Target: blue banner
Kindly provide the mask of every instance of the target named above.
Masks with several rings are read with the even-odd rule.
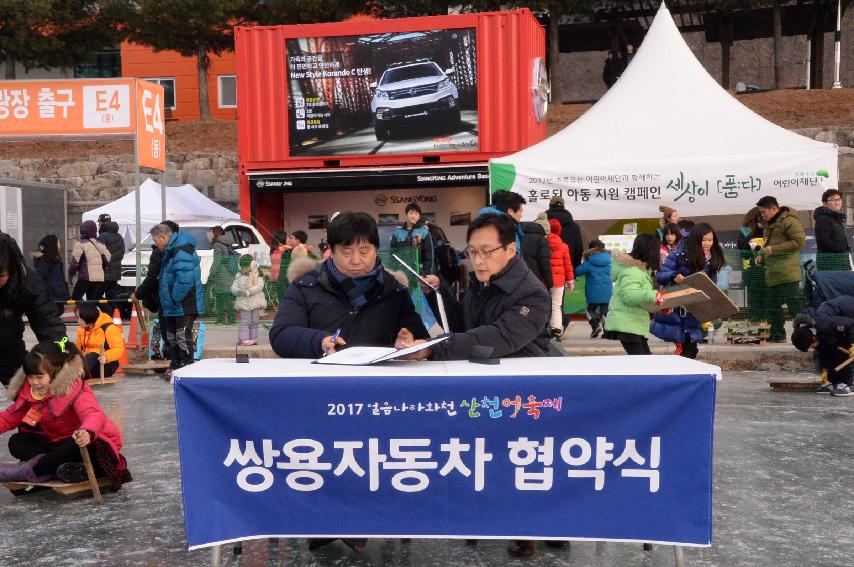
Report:
[[[522,376],[470,377],[402,375],[398,378],[317,377],[295,378],[180,378],[175,384],[186,533],[191,548],[256,536],[353,536],[619,540],[708,545],[711,540],[712,441],[716,378],[710,375],[624,376]]]

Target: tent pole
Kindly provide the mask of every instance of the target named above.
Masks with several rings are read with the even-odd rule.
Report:
[[[139,175],[138,134],[134,133],[134,175],[135,197],[136,220],[135,225],[136,251],[136,286],[138,287],[141,282],[141,225],[141,203]]]
[[[166,186],[167,180],[168,162],[167,160],[163,171],[161,175],[161,220],[167,220],[166,213]]]

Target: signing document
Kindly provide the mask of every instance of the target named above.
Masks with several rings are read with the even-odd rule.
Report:
[[[444,335],[431,340],[401,349],[396,349],[392,347],[350,347],[313,361],[314,363],[321,364],[352,365],[370,365],[390,360],[398,359],[430,347],[448,339],[450,335]]]

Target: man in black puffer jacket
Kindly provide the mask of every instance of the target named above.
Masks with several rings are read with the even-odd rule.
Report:
[[[560,236],[563,241],[569,248],[573,269],[577,268],[581,261],[584,250],[584,246],[581,234],[580,227],[574,222],[572,214],[565,208],[563,197],[556,196],[551,198],[547,212],[547,218],[550,220],[554,218],[560,222],[562,228]]]
[[[396,280],[393,275],[385,270],[377,255],[379,237],[375,221],[367,213],[342,213],[328,225],[327,236],[332,253],[329,259],[318,265],[311,260],[292,261],[288,269],[288,279],[292,282],[281,304],[269,333],[271,346],[281,358],[317,358],[347,346],[395,346],[399,331],[405,328],[418,339],[425,339],[429,336],[414,306],[407,287]]]
[[[98,216],[99,232],[98,240],[104,244],[110,253],[110,260],[107,268],[105,272],[105,279],[104,290],[106,299],[118,299],[120,292],[120,288],[118,282],[121,278],[121,266],[125,253],[125,243],[123,237],[118,234],[118,223],[112,222],[109,214],[102,214]],[[104,312],[112,313],[114,308],[119,305],[109,304],[104,308],[109,310]]]
[[[829,271],[847,271],[851,270],[850,261],[850,245],[844,230],[846,217],[842,209],[844,205],[842,195],[838,190],[830,189],[823,193],[822,198],[823,206],[816,208],[813,215],[815,222],[815,232],[817,251],[816,265],[818,270]]]
[[[50,340],[59,340],[66,336],[65,325],[60,318],[55,304],[51,301],[46,288],[37,272],[26,267],[23,256],[15,240],[7,234],[0,232],[0,383],[6,386],[16,371],[22,366],[26,351],[23,339],[24,330],[23,315],[26,314],[30,326],[39,341]]]

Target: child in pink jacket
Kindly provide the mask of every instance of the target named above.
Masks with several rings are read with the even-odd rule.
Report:
[[[22,462],[15,464],[0,464],[0,482],[44,482],[56,477],[65,482],[81,482],[87,479],[79,447],[87,447],[97,476],[108,476],[111,480],[111,490],[118,491],[123,483],[132,481],[125,459],[121,454],[122,438],[119,429],[105,414],[88,384],[82,380],[84,365],[82,356],[74,343],[65,338],[60,341],[42,341],[26,355],[23,366],[12,379],[6,391],[13,403],[0,414],[0,433],[19,428],[9,439],[9,452]]]

